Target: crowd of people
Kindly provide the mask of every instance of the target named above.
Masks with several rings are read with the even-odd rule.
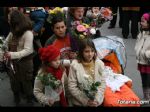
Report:
[[[1,8],[3,12],[0,23],[3,27],[2,31],[0,28],[0,35],[6,37],[3,46],[5,48],[4,55],[4,61],[6,65],[6,71],[10,79],[11,88],[13,92],[15,105],[19,106],[21,98],[25,98],[28,105],[33,107],[33,100],[37,100],[41,104],[45,106],[62,106],[64,107],[73,106],[77,107],[82,106],[92,107],[107,106],[115,101],[115,106],[124,106],[116,103],[118,99],[114,99],[110,97],[108,101],[106,96],[115,96],[115,94],[109,90],[106,81],[105,65],[103,61],[98,58],[96,49],[92,39],[99,38],[101,34],[99,29],[106,21],[110,21],[109,29],[115,27],[118,7],[43,7],[7,7]],[[150,46],[149,42],[150,30],[150,14],[146,11],[140,18],[140,7],[119,7],[120,15],[120,20],[119,24],[122,29],[123,38],[127,39],[129,34],[129,22],[131,19],[131,30],[132,38],[137,39],[135,47],[138,69],[141,73],[144,95],[145,100],[150,100],[150,85],[149,78],[150,68],[149,64],[150,54]],[[140,100],[136,94],[130,89],[124,89],[129,91],[126,100],[140,101]],[[138,29],[139,17],[140,19],[141,26],[140,32]],[[134,106],[141,106],[136,104]],[[123,96],[126,92],[122,93]],[[130,105],[124,105],[129,107]]]

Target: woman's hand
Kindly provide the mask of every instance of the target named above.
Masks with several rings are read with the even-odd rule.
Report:
[[[4,59],[11,59],[11,55],[10,52],[6,52],[5,54],[4,52]]]
[[[55,90],[58,94],[61,94],[62,90],[63,92],[62,86],[61,86]]]

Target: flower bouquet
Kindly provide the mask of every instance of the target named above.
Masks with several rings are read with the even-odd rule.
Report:
[[[92,22],[91,21],[91,26],[94,27],[101,27],[102,25],[103,24],[108,21],[109,21],[113,19],[113,15],[111,10],[108,8],[103,7],[100,9],[100,13],[95,20],[94,18]]]
[[[56,16],[60,16],[64,18],[65,20],[65,14],[62,8],[58,7],[54,8],[53,10],[49,10],[48,13],[49,14],[47,20],[47,22],[51,24],[52,23],[52,19]]]
[[[82,40],[83,39],[90,35],[94,35],[96,32],[93,28],[88,25],[88,24],[80,22],[81,21],[74,21],[72,24],[72,30],[71,28],[72,34],[75,36],[73,37],[77,37],[77,38]]]
[[[52,98],[55,100],[59,97],[59,95],[62,91],[62,85],[61,81],[56,79],[50,72],[49,74],[45,75],[40,75],[36,76],[39,78],[37,79],[40,79],[43,84],[44,86],[45,84],[45,96]]]
[[[54,8],[53,10],[49,10],[48,13],[51,14],[56,14],[58,12],[63,12],[63,9],[59,7]]]
[[[112,11],[108,8],[102,7],[100,10],[100,14],[102,18],[103,18],[107,21],[109,21],[113,19],[113,15]]]
[[[86,75],[84,75],[85,77],[84,76],[86,83],[83,84],[83,90],[86,95],[90,100],[94,100],[97,92],[98,92],[98,88],[100,85],[101,84],[100,81],[94,82],[91,77],[92,76]]]
[[[79,49],[79,45],[80,41],[84,39],[85,38],[91,37],[90,38],[96,34],[96,29],[95,29],[91,27],[87,24],[80,21],[75,21],[71,23],[72,25],[71,30],[70,28],[71,33],[70,31],[71,35],[71,38],[72,36],[71,41],[71,48],[73,52],[77,52]]]
[[[46,74],[48,75],[42,75],[44,76],[38,75],[38,77],[45,86],[50,86],[54,89],[56,89],[62,85],[61,81],[56,79],[51,73]]]

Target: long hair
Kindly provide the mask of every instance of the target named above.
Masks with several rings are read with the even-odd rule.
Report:
[[[88,46],[94,50],[95,54],[93,58],[95,60],[96,60],[97,54],[97,52],[93,41],[91,40],[93,39],[88,38],[84,38],[86,39],[81,40],[79,44],[79,48],[78,57],[79,62],[80,61],[84,60],[83,52],[86,47]]]
[[[28,30],[32,30],[32,24],[30,19],[21,12],[17,10],[12,10],[14,11],[11,11],[9,15],[10,17],[10,29],[13,34],[16,38],[20,38],[24,33],[25,32]]]

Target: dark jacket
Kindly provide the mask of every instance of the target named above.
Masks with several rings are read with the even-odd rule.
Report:
[[[46,17],[47,17],[47,13],[45,12],[41,9],[37,10],[31,11],[30,16],[31,20],[34,22],[33,27],[33,31],[39,33],[44,24]]]

